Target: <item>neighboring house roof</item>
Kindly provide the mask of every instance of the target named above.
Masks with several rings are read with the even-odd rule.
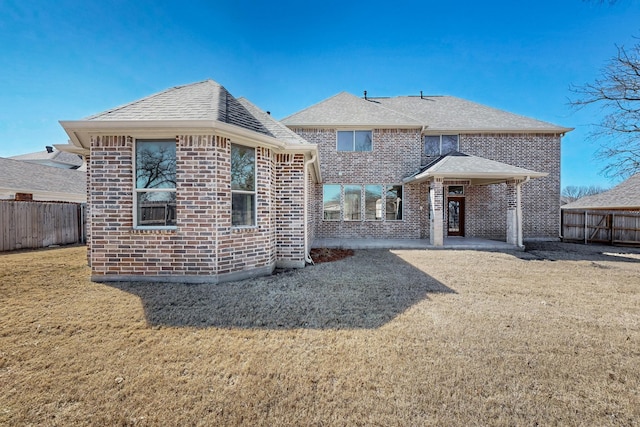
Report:
[[[49,166],[70,169],[76,169],[83,164],[82,158],[77,155],[53,149],[53,147],[47,147],[45,150],[36,152],[19,155],[8,157],[10,159]]]
[[[418,173],[404,180],[406,183],[430,180],[436,177],[448,179],[466,179],[471,180],[474,185],[485,185],[500,182],[511,179],[522,179],[543,177],[549,175],[546,173],[538,172],[475,156],[457,152],[453,152],[446,155],[441,156],[422,168]]]
[[[607,191],[594,195],[583,197],[573,202],[561,206],[561,209],[617,209],[640,210],[640,173],[632,176],[615,187]]]
[[[86,172],[82,171],[32,164],[26,167],[24,162],[0,157],[0,197],[4,198],[11,197],[18,193],[29,193],[33,195],[34,200],[81,202],[86,202]]]
[[[450,96],[402,96],[386,98],[360,98],[343,92],[337,95],[283,119],[283,123],[290,127],[323,126],[341,126],[354,125],[367,126],[424,127],[424,133],[435,132],[520,132],[565,133],[572,129],[503,111],[470,101]]]

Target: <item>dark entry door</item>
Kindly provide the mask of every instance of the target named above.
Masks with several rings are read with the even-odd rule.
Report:
[[[464,236],[465,199],[464,197],[449,197],[448,199],[447,218],[448,236]]]

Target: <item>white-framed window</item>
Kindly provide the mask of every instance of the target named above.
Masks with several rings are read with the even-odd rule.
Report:
[[[385,200],[386,204],[386,220],[403,220],[403,185],[388,185],[386,188]]]
[[[459,135],[424,135],[424,154],[428,156],[436,156],[445,155],[451,152],[459,151]]]
[[[232,226],[237,227],[248,227],[256,225],[256,173],[255,169],[256,161],[256,154],[254,148],[235,144],[231,144],[231,181],[232,203]]]
[[[362,194],[362,185],[344,185],[344,205],[343,209],[345,221],[357,221],[361,220]]]
[[[337,184],[325,184],[323,187],[323,220],[340,220],[341,216],[341,185]]]
[[[372,131],[368,130],[356,130],[354,131],[337,131],[337,151],[342,151],[369,152],[373,150],[372,137]]]
[[[382,185],[364,185],[365,195],[365,201],[364,205],[365,209],[365,220],[382,220]]]
[[[341,220],[348,221],[397,221],[403,219],[403,185],[395,185],[369,184],[364,185],[354,184],[323,184],[323,219],[327,221],[337,221]]]
[[[136,140],[134,156],[135,171],[134,202],[134,224],[136,228],[148,228],[171,229],[176,227],[176,144],[175,140]]]

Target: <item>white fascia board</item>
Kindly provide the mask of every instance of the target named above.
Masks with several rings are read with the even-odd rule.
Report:
[[[527,173],[468,173],[464,173],[424,173],[411,177],[406,178],[402,181],[405,183],[416,183],[438,178],[447,179],[476,180],[479,185],[484,185],[502,182],[513,179],[539,178],[548,176],[548,173],[533,172]]]
[[[61,126],[65,129],[74,145],[86,149],[90,148],[90,137],[100,135],[127,134],[137,138],[146,137],[174,137],[178,134],[185,134],[192,135],[213,133],[254,147],[259,145],[277,149],[285,148],[286,144],[276,138],[237,126],[213,120],[135,120],[131,121],[85,120],[79,121],[60,121]]]
[[[288,153],[317,153],[318,149],[317,144],[289,144],[284,147],[283,150]]]
[[[57,150],[70,153],[84,156],[89,154],[89,149],[78,147],[77,145],[73,144],[54,144],[54,146]]]
[[[325,123],[311,124],[307,123],[305,124],[286,124],[287,128],[306,129],[326,129],[349,130],[358,130],[381,129],[422,129],[422,125],[416,124],[396,124],[374,123],[348,124],[329,124]]]
[[[560,127],[552,129],[528,128],[511,129],[509,128],[481,128],[475,129],[453,128],[437,128],[427,127],[422,133],[422,135],[460,134],[529,134],[534,134],[538,133],[545,134],[551,134],[564,135],[564,134],[574,130],[576,128],[568,128]]]

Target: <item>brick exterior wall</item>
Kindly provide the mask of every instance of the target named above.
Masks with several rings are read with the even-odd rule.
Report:
[[[550,176],[531,180],[522,186],[523,238],[557,238],[559,233],[560,167],[560,136],[545,134],[461,134],[459,139],[461,152],[540,172],[546,172]],[[336,129],[316,129],[294,128],[293,130],[308,141],[318,145],[321,161],[321,170],[324,184],[400,184],[402,180],[418,171],[421,164],[426,164],[430,159],[423,154],[423,144],[419,129],[376,129],[372,130],[373,152],[337,152],[336,147]],[[428,202],[429,183],[404,185],[403,221],[323,221],[322,185],[318,184],[313,192],[315,200],[310,207],[316,219],[315,236],[319,238],[336,238],[340,237],[425,239],[430,237],[430,222]],[[465,185],[465,236],[506,240],[507,223],[507,188],[505,183],[485,186],[475,186]]]
[[[277,162],[275,180],[278,195],[276,203],[275,218],[276,225],[275,230],[278,237],[278,245],[277,252],[279,264],[286,267],[292,264],[300,264],[304,266],[304,249],[305,242],[304,207],[304,155],[300,154],[276,154]]]
[[[292,162],[284,162],[268,148],[256,147],[256,225],[252,227],[231,227],[231,174],[230,151],[231,143],[228,139],[212,135],[181,135],[176,137],[176,230],[135,229],[133,213],[134,181],[135,166],[133,162],[134,138],[127,136],[100,136],[92,138],[88,175],[88,218],[88,250],[93,276],[95,280],[144,279],[166,281],[207,282],[246,277],[256,274],[269,274],[278,263],[299,267],[304,266],[303,183],[304,155],[292,155]]]
[[[522,185],[523,238],[558,238],[560,231],[560,156],[561,136],[551,134],[466,134],[460,136],[460,151],[465,153],[482,157],[535,171],[549,173],[547,177],[534,179]],[[506,230],[506,186],[503,184],[469,188],[467,206],[467,232],[473,236],[504,239]],[[486,212],[492,203],[496,203],[494,208]]]
[[[311,143],[318,144],[322,177],[325,184],[393,185],[402,184],[402,179],[419,169],[421,150],[419,130],[385,129],[373,129],[372,134],[373,152],[337,152],[336,147],[336,129],[294,129],[294,131]],[[323,221],[322,184],[315,184],[314,202],[311,208],[316,219],[315,236],[319,238],[331,237],[390,238],[421,238],[420,195],[418,186],[405,186],[403,197],[403,221]]]

